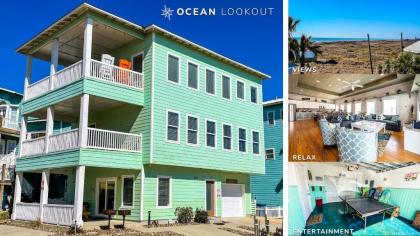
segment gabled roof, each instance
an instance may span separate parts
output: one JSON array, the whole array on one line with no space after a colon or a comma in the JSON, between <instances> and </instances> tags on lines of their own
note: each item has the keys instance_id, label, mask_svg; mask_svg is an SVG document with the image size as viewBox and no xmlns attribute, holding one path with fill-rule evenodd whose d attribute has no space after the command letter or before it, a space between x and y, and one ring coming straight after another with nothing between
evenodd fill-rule
<instances>
[{"instance_id":1,"label":"gabled roof","mask_svg":"<svg viewBox=\"0 0 420 236\"><path fill-rule=\"evenodd\" d=\"M409 52L413 53L420 54L420 41L418 41L404 48L404 50L405 52Z\"/></svg>"},{"instance_id":2,"label":"gabled roof","mask_svg":"<svg viewBox=\"0 0 420 236\"><path fill-rule=\"evenodd\" d=\"M4 91L10 93L22 96L23 98L23 94L19 93L15 91L0 87L0 91Z\"/></svg>"},{"instance_id":3,"label":"gabled roof","mask_svg":"<svg viewBox=\"0 0 420 236\"><path fill-rule=\"evenodd\" d=\"M156 32L160 33L185 45L215 58L240 69L249 73L261 79L265 79L270 78L270 76L240 63L215 52L168 31L156 25L151 25L145 28L122 18L105 11L86 3L83 3L42 31L30 40L25 43L16 50L18 52L24 54L29 54L31 50L41 45L53 35L64 28L71 22L87 12L93 12L132 29L141 33Z\"/></svg>"},{"instance_id":4,"label":"gabled roof","mask_svg":"<svg viewBox=\"0 0 420 236\"><path fill-rule=\"evenodd\" d=\"M266 107L276 105L283 104L283 99L276 98L276 99L263 102L263 106Z\"/></svg>"}]
</instances>

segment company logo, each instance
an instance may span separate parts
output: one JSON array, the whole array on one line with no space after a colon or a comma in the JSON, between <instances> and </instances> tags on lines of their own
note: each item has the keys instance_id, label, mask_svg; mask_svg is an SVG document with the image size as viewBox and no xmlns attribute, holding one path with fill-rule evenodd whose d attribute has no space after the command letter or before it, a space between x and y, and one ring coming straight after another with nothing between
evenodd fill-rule
<instances>
[{"instance_id":1,"label":"company logo","mask_svg":"<svg viewBox=\"0 0 420 236\"><path fill-rule=\"evenodd\" d=\"M161 15L166 19L170 21L172 15L181 16L240 16L270 16L274 15L274 8L262 8L254 7L240 8L242 7L234 8L200 8L194 7L178 8L174 10L164 4L164 8L160 10L162 11Z\"/></svg>"}]
</instances>

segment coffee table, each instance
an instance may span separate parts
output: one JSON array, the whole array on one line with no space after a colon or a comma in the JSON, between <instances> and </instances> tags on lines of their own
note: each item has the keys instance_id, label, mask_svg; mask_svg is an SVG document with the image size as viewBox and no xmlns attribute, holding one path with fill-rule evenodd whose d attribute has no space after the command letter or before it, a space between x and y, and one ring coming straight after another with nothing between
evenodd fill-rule
<instances>
[{"instance_id":1,"label":"coffee table","mask_svg":"<svg viewBox=\"0 0 420 236\"><path fill-rule=\"evenodd\" d=\"M353 128L357 128L361 130L369 131L373 131L377 133L379 133L382 129L385 133L385 126L386 124L381 122L369 121L361 120L363 121L359 121L351 123L351 127Z\"/></svg>"}]
</instances>

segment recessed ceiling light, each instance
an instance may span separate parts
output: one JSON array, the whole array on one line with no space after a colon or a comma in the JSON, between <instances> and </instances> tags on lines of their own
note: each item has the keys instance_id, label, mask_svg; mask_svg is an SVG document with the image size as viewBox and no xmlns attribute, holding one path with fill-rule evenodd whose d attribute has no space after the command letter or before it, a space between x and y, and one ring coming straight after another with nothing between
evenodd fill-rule
<instances>
[{"instance_id":1,"label":"recessed ceiling light","mask_svg":"<svg viewBox=\"0 0 420 236\"><path fill-rule=\"evenodd\" d=\"M330 85L329 83L328 87L332 87L331 83Z\"/></svg>"},{"instance_id":2,"label":"recessed ceiling light","mask_svg":"<svg viewBox=\"0 0 420 236\"><path fill-rule=\"evenodd\" d=\"M372 81L375 79L373 78L369 79Z\"/></svg>"},{"instance_id":3,"label":"recessed ceiling light","mask_svg":"<svg viewBox=\"0 0 420 236\"><path fill-rule=\"evenodd\" d=\"M341 81L341 79L339 78L336 80Z\"/></svg>"},{"instance_id":4,"label":"recessed ceiling light","mask_svg":"<svg viewBox=\"0 0 420 236\"><path fill-rule=\"evenodd\" d=\"M320 83L320 80L316 80L317 83Z\"/></svg>"},{"instance_id":5,"label":"recessed ceiling light","mask_svg":"<svg viewBox=\"0 0 420 236\"><path fill-rule=\"evenodd\" d=\"M303 92L303 89L300 89L300 92Z\"/></svg>"}]
</instances>

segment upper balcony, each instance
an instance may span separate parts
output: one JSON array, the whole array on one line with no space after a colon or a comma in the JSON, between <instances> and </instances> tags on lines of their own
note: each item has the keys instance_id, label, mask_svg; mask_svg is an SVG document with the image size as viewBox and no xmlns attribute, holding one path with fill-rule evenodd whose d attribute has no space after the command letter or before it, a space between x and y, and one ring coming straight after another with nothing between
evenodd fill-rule
<instances>
[{"instance_id":1,"label":"upper balcony","mask_svg":"<svg viewBox=\"0 0 420 236\"><path fill-rule=\"evenodd\" d=\"M143 65L144 50L147 46L144 39L144 35L123 22L91 12L81 12L65 17L52 25L37 36L20 47L17 51L27 55L26 73L25 77L24 98L22 112L26 113L52 105L50 101L59 102L61 97L68 92L72 92L71 96L78 96L85 93L97 96L111 98L136 105L143 105L143 90L144 86ZM37 59L49 63L49 72L46 71L44 78L31 82L33 59ZM26 108L31 107L31 111ZM78 90L74 91L76 86Z\"/></svg>"}]
</instances>

